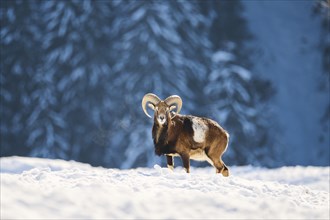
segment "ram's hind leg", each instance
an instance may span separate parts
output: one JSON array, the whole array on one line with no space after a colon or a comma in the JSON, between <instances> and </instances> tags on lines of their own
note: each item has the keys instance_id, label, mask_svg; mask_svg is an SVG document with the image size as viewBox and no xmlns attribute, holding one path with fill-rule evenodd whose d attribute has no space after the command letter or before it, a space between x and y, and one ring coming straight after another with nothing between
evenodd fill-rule
<instances>
[{"instance_id":1,"label":"ram's hind leg","mask_svg":"<svg viewBox=\"0 0 330 220\"><path fill-rule=\"evenodd\" d=\"M224 164L222 160L220 159L221 160L223 165L223 169L221 171L222 175L226 177L230 176L229 175L229 171L228 167Z\"/></svg>"},{"instance_id":2,"label":"ram's hind leg","mask_svg":"<svg viewBox=\"0 0 330 220\"><path fill-rule=\"evenodd\" d=\"M229 171L226 165L222 162L220 158L210 158L212 161L216 169L216 173L220 173L224 176L226 177L229 176Z\"/></svg>"},{"instance_id":3,"label":"ram's hind leg","mask_svg":"<svg viewBox=\"0 0 330 220\"><path fill-rule=\"evenodd\" d=\"M213 147L208 148L205 152L207 156L212 162L214 167L215 167L216 171L216 173L220 173L224 176L226 177L229 176L229 171L227 167L223 162L221 158L223 152L222 152L221 148L217 148L216 146L211 146Z\"/></svg>"}]
</instances>

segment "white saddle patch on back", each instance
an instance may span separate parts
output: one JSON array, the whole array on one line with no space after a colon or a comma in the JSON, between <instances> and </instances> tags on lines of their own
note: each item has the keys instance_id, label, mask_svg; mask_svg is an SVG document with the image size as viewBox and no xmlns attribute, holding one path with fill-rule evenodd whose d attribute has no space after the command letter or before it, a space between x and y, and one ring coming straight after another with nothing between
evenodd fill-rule
<instances>
[{"instance_id":1,"label":"white saddle patch on back","mask_svg":"<svg viewBox=\"0 0 330 220\"><path fill-rule=\"evenodd\" d=\"M200 143L204 141L205 140L205 136L206 132L208 129L207 125L201 119L197 118L193 118L192 120L193 124L192 125L194 133L193 139L195 140L193 141Z\"/></svg>"}]
</instances>

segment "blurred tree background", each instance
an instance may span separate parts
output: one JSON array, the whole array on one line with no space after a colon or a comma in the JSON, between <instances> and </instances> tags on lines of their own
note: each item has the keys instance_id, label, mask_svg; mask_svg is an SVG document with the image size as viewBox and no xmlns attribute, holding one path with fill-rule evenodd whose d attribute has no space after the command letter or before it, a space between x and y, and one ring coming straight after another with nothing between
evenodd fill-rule
<instances>
[{"instance_id":1,"label":"blurred tree background","mask_svg":"<svg viewBox=\"0 0 330 220\"><path fill-rule=\"evenodd\" d=\"M164 160L154 155L151 134L152 121L146 118L141 108L141 100L144 94L152 92L163 98L173 94L181 96L183 100L182 113L209 117L219 122L231 135L230 145L223 160L229 165L243 165L248 164L273 167L282 165L287 162L282 159L283 151L279 141L280 129L272 110L272 101L276 93L276 86L272 81L253 72L254 61L251 55L255 52L250 43L255 37L249 29L244 13L244 6L240 0L226 1L93 1L89 0L77 1L17 1L1 0L1 73L0 77L1 93L1 156L15 155L70 159L108 167L128 168L142 166L151 166L158 162L164 164ZM324 121L329 122L329 113L322 111L324 119L318 124L326 130ZM318 164L330 164L326 154Z\"/></svg>"}]
</instances>

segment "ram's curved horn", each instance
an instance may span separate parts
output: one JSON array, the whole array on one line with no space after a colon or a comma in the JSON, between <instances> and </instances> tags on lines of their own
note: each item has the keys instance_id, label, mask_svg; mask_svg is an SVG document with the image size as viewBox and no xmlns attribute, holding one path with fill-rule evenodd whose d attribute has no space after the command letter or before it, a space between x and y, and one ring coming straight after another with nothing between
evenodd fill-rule
<instances>
[{"instance_id":1,"label":"ram's curved horn","mask_svg":"<svg viewBox=\"0 0 330 220\"><path fill-rule=\"evenodd\" d=\"M142 107L145 114L150 118L152 118L148 113L146 108L148 103L150 103L154 106L156 106L161 100L158 96L152 93L149 93L145 95L142 100Z\"/></svg>"},{"instance_id":2,"label":"ram's curved horn","mask_svg":"<svg viewBox=\"0 0 330 220\"><path fill-rule=\"evenodd\" d=\"M182 100L179 96L175 95L174 95L167 97L164 101L167 105L171 107L171 106L176 105L176 111L173 117L172 118L177 114L179 113L182 107Z\"/></svg>"}]
</instances>

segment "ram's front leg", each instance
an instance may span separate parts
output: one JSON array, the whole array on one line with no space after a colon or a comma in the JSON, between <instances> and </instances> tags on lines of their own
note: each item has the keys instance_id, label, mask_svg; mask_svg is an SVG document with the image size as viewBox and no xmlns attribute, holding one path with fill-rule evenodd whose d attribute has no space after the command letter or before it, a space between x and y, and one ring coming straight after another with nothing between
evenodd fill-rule
<instances>
[{"instance_id":1,"label":"ram's front leg","mask_svg":"<svg viewBox=\"0 0 330 220\"><path fill-rule=\"evenodd\" d=\"M166 154L167 162L167 167L171 170L175 169L174 168L174 163L173 156L167 155Z\"/></svg>"},{"instance_id":2,"label":"ram's front leg","mask_svg":"<svg viewBox=\"0 0 330 220\"><path fill-rule=\"evenodd\" d=\"M180 153L180 156L182 160L183 166L188 174L189 172L190 174L190 158L189 153Z\"/></svg>"}]
</instances>

